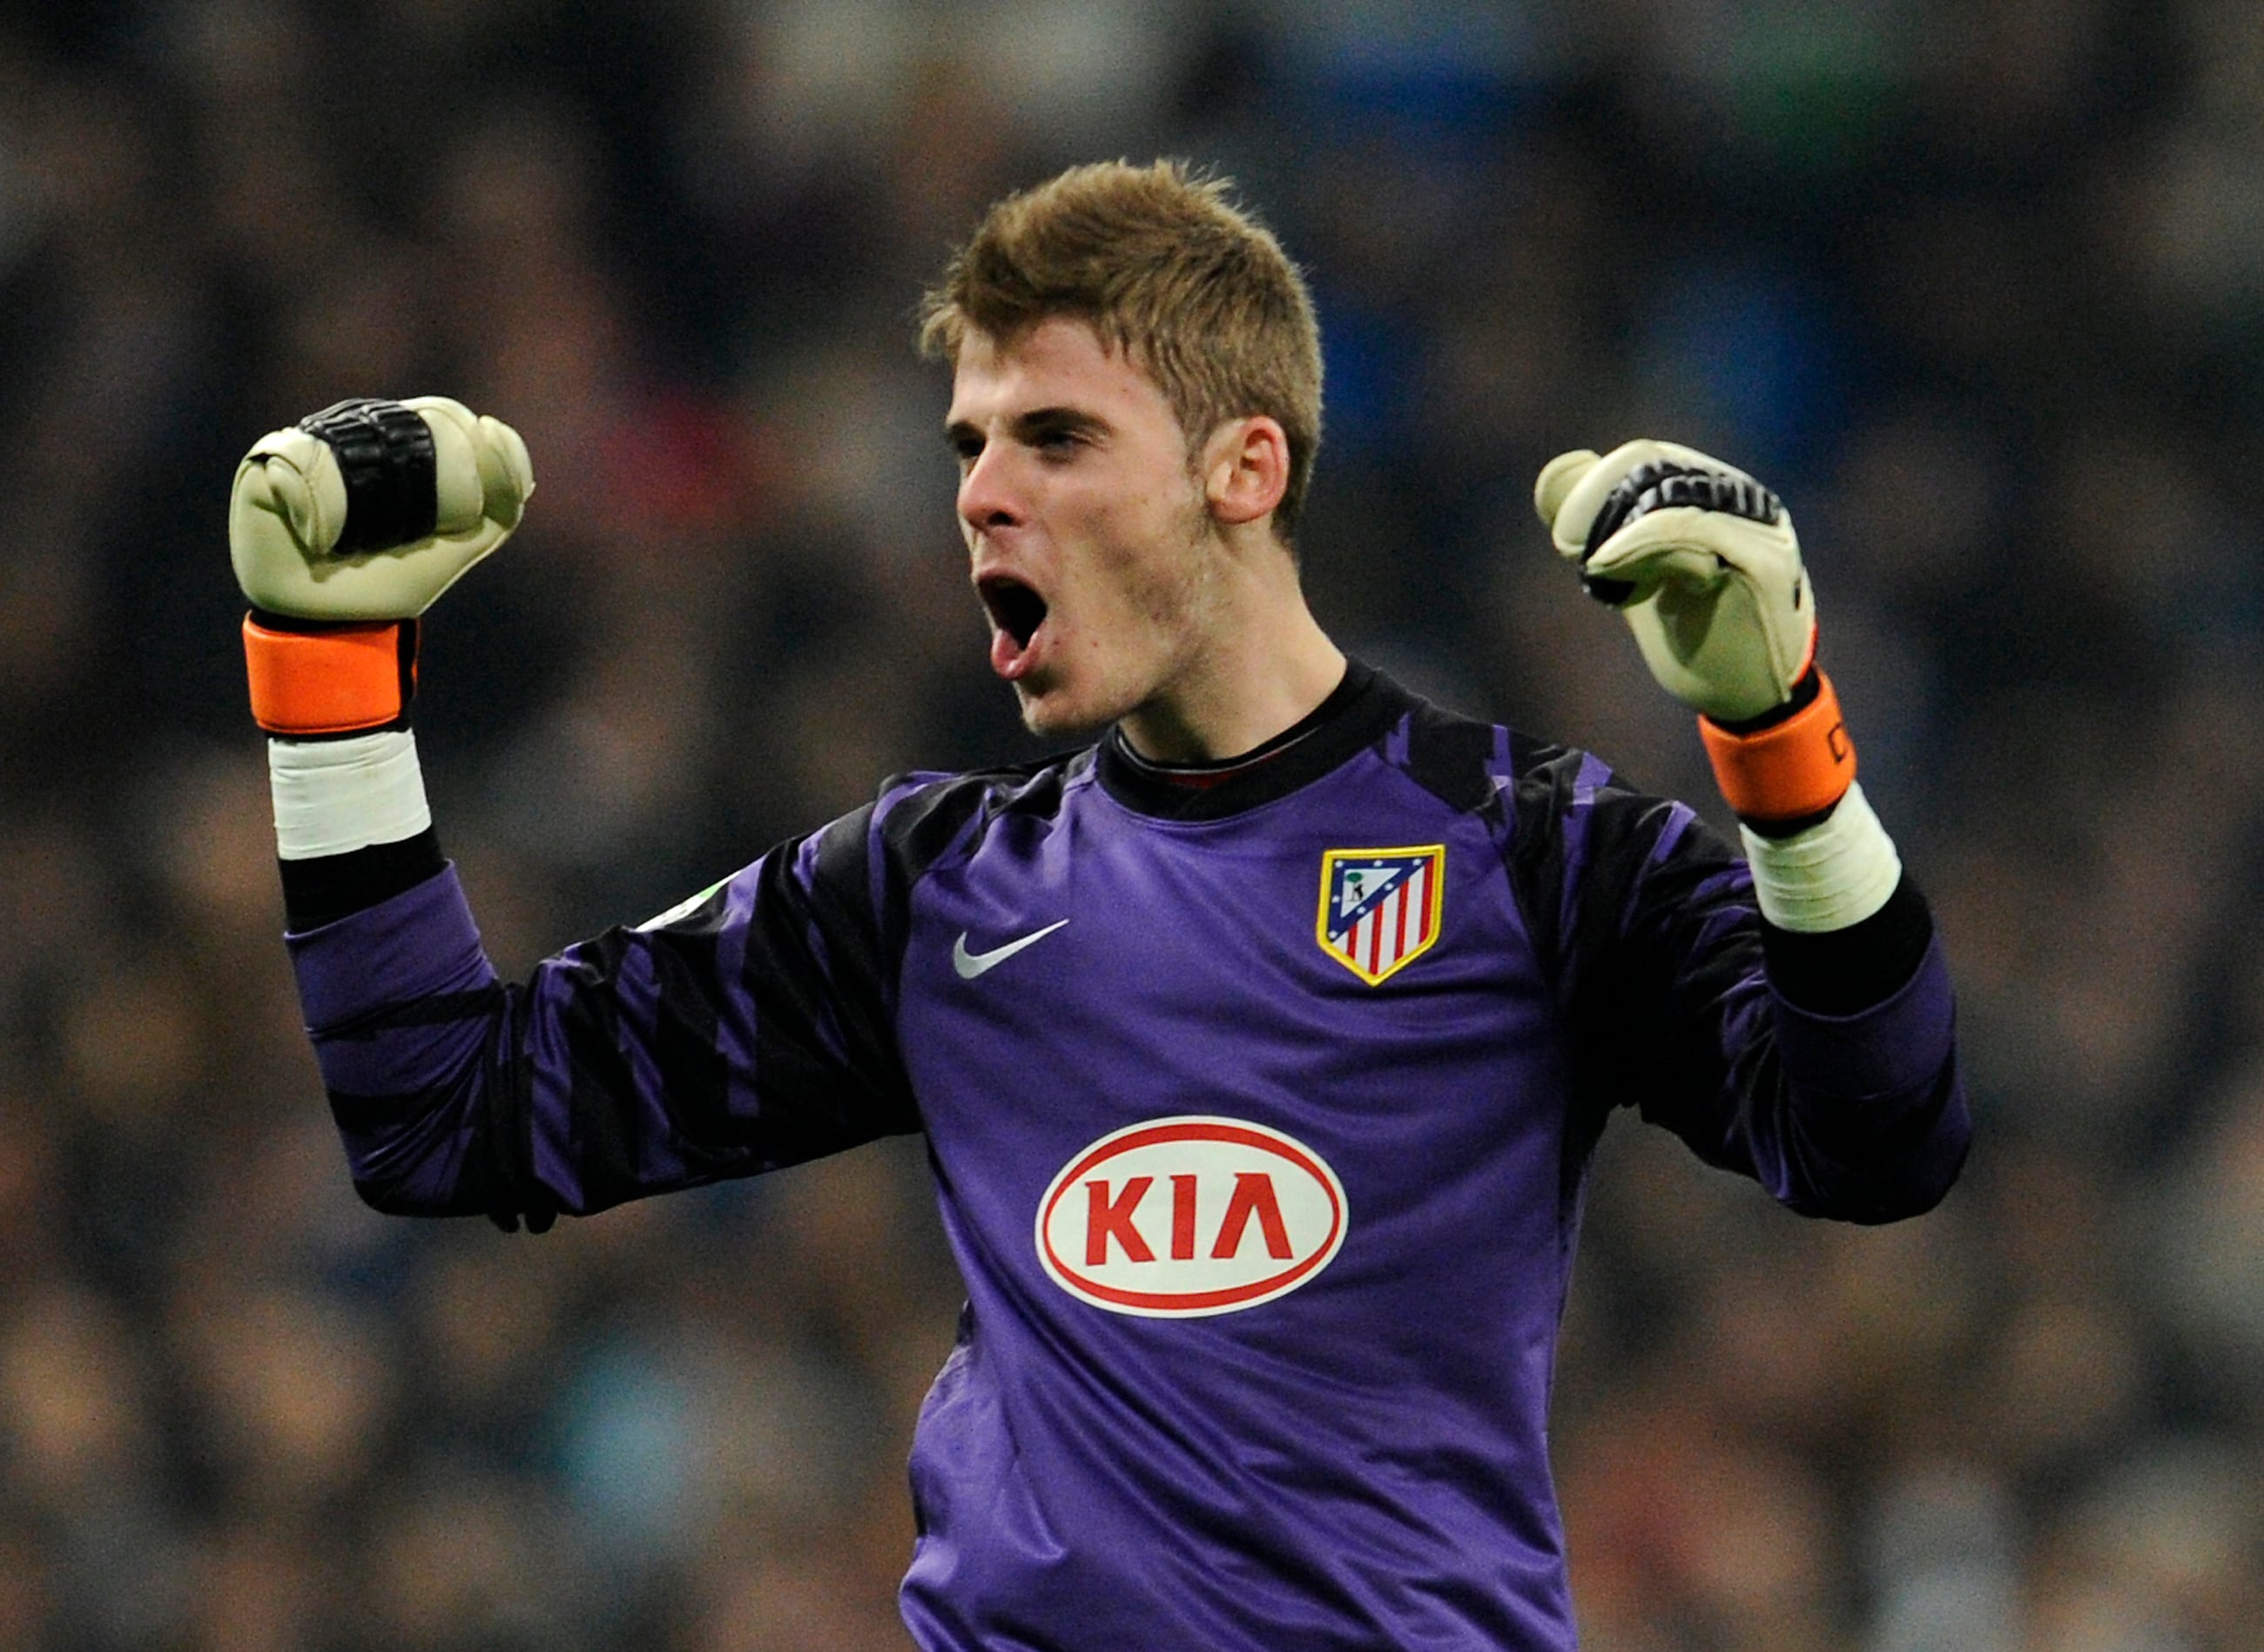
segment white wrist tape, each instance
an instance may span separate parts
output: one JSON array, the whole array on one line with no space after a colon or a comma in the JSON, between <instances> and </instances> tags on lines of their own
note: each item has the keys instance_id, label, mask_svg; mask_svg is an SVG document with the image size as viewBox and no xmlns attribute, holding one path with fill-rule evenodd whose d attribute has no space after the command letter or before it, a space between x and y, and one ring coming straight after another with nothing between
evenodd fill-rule
<instances>
[{"instance_id":1,"label":"white wrist tape","mask_svg":"<svg viewBox=\"0 0 2264 1652\"><path fill-rule=\"evenodd\" d=\"M1882 909L1902 877L1898 855L1857 783L1852 783L1827 819L1787 838L1767 839L1741 824L1740 833L1753 877L1756 894L1764 918L1783 930L1817 934L1847 928Z\"/></svg>"},{"instance_id":2,"label":"white wrist tape","mask_svg":"<svg viewBox=\"0 0 2264 1652\"><path fill-rule=\"evenodd\" d=\"M337 740L300 742L272 739L269 743L271 785L279 858L286 860L310 859L408 839L430 827L432 821L411 731L394 729Z\"/></svg>"}]
</instances>

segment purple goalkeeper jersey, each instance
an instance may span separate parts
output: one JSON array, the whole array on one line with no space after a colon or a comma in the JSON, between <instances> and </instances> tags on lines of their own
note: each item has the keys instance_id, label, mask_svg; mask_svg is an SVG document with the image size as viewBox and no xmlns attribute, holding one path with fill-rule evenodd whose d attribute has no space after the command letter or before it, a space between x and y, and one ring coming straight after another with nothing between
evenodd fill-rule
<instances>
[{"instance_id":1,"label":"purple goalkeeper jersey","mask_svg":"<svg viewBox=\"0 0 2264 1652\"><path fill-rule=\"evenodd\" d=\"M1629 1105L1801 1212L1875 1222L1927 1209L1954 1180L1968 1139L1947 975L1913 891L1919 940L1876 993L1821 1010L1793 991L1781 935L1764 936L1745 866L1683 806L1627 790L1593 757L1442 712L1361 667L1266 760L1196 786L1144 767L1117 742L1023 768L892 782L871 806L774 850L676 913L563 951L520 987L497 982L452 871L291 942L307 1016L359 1191L380 1210L532 1219L798 1162L892 1132L925 1132L944 1224L969 1294L958 1343L922 1408L910 1469L919 1535L900 1600L914 1640L940 1648L1571 1648L1575 1638L1546 1441L1552 1361L1591 1152L1611 1110ZM1870 920L1839 938L1844 964L1883 945Z\"/></svg>"}]
</instances>

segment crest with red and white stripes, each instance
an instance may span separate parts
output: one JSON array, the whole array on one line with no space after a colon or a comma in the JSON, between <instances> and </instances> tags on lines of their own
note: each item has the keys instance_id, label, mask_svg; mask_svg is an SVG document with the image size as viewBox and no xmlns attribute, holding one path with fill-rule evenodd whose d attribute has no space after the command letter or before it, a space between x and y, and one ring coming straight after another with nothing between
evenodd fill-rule
<instances>
[{"instance_id":1,"label":"crest with red and white stripes","mask_svg":"<svg viewBox=\"0 0 2264 1652\"><path fill-rule=\"evenodd\" d=\"M1331 849L1323 854L1317 938L1324 951L1371 986L1380 983L1431 948L1440 931L1444 891L1444 845L1378 849Z\"/></svg>"}]
</instances>

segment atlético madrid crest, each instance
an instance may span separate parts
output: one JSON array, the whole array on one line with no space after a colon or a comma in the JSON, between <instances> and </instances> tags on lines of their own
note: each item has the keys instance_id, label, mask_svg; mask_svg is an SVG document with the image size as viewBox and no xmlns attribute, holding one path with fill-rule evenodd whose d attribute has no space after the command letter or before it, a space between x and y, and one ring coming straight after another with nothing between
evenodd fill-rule
<instances>
[{"instance_id":1,"label":"atl\u00e9tico madrid crest","mask_svg":"<svg viewBox=\"0 0 2264 1652\"><path fill-rule=\"evenodd\" d=\"M1444 891L1444 845L1377 849L1331 849L1323 853L1317 938L1324 951L1371 986L1380 983L1429 950L1440 932Z\"/></svg>"}]
</instances>

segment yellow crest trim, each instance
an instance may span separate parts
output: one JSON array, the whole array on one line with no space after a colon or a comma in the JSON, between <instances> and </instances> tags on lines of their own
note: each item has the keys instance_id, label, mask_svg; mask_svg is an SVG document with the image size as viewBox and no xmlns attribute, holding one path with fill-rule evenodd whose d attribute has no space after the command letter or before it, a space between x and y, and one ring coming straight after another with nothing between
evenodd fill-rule
<instances>
[{"instance_id":1,"label":"yellow crest trim","mask_svg":"<svg viewBox=\"0 0 2264 1652\"><path fill-rule=\"evenodd\" d=\"M1442 930L1446 849L1443 843L1390 848L1330 849L1323 852L1315 935L1321 950L1368 985L1375 986L1430 950ZM1368 876L1386 880L1390 885L1381 896L1362 896L1360 884ZM1348 924L1341 921L1342 915L1364 906L1363 913Z\"/></svg>"}]
</instances>

